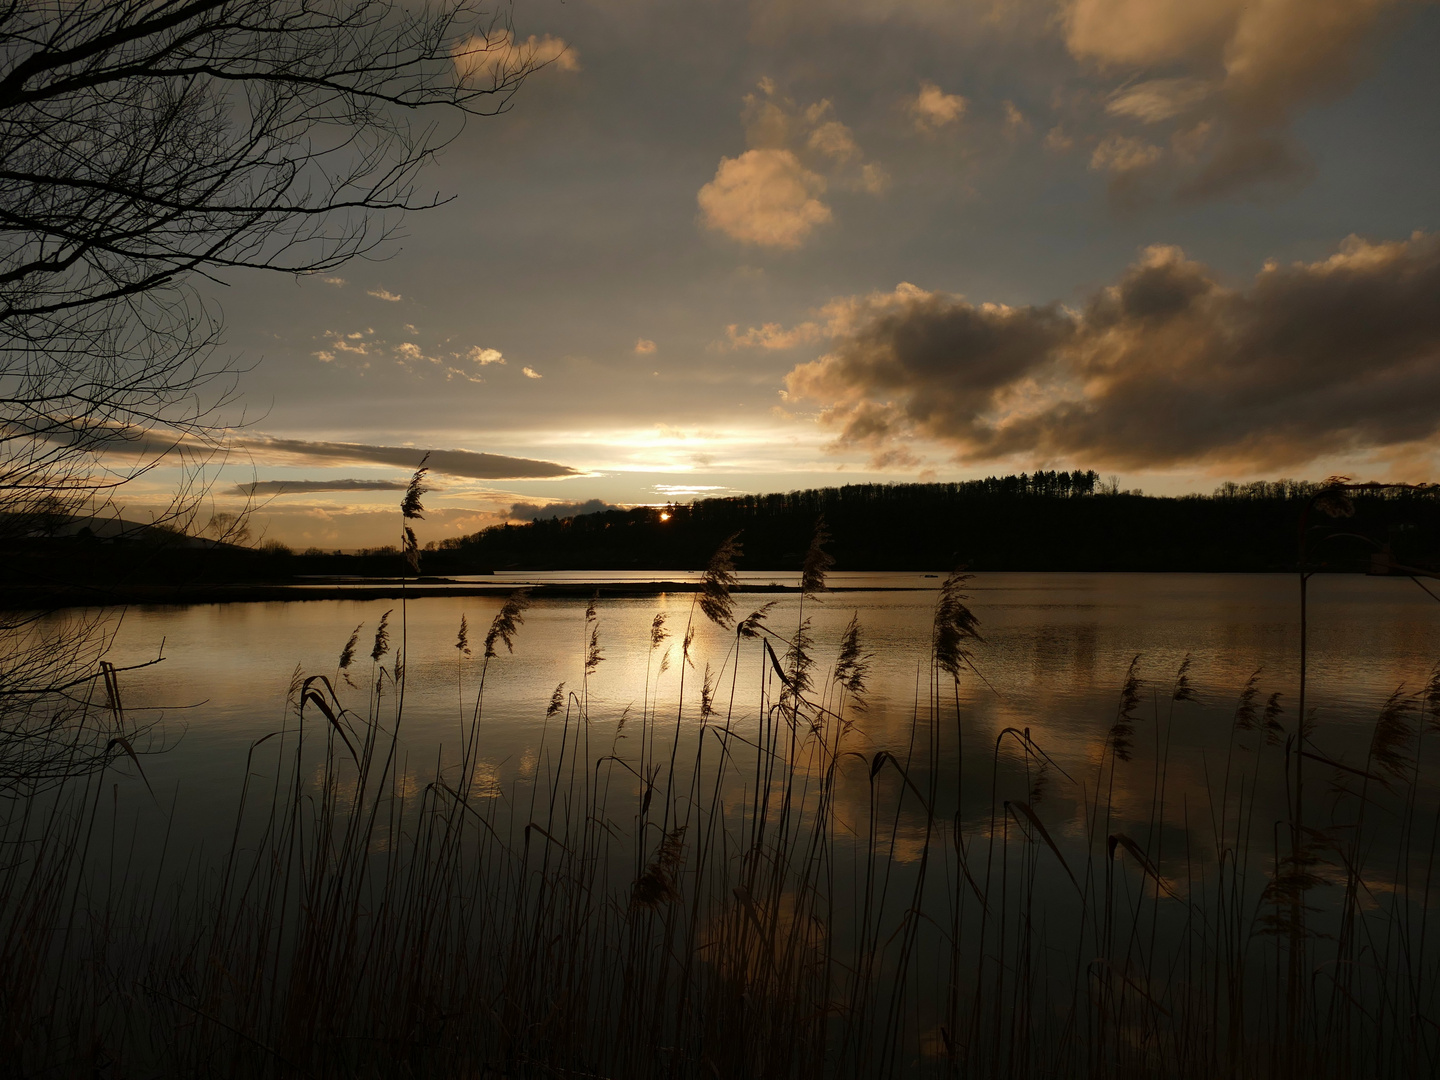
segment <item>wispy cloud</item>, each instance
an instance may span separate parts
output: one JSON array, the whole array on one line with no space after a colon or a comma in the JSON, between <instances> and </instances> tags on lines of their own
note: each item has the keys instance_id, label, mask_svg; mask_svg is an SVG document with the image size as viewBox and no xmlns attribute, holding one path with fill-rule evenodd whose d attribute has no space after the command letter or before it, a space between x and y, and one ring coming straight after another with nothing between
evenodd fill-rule
<instances>
[{"instance_id":1,"label":"wispy cloud","mask_svg":"<svg viewBox=\"0 0 1440 1080\"><path fill-rule=\"evenodd\" d=\"M525 366L521 369L523 374L527 379L542 379L543 375L532 368L533 367Z\"/></svg>"},{"instance_id":2,"label":"wispy cloud","mask_svg":"<svg viewBox=\"0 0 1440 1080\"><path fill-rule=\"evenodd\" d=\"M387 481L383 480L338 479L334 480L270 480L236 484L230 493L245 496L276 496L288 494L331 492L356 492L405 490L409 483L404 480Z\"/></svg>"},{"instance_id":3,"label":"wispy cloud","mask_svg":"<svg viewBox=\"0 0 1440 1080\"><path fill-rule=\"evenodd\" d=\"M1400 9L1407 0L1275 0L1247 4L1234 0L1066 0L1064 18L1066 43L1073 56L1103 74L1136 77L1160 69L1178 74L1126 83L1111 95L1105 110L1113 120L1172 125L1173 148L1155 147L1156 163L1163 156L1165 171L1153 180L1187 198L1214 198L1257 183L1287 182L1305 174L1307 160L1286 129L1300 108L1334 95L1350 85L1375 31L1391 9ZM1111 170L1114 184L1133 185L1132 169Z\"/></svg>"},{"instance_id":4,"label":"wispy cloud","mask_svg":"<svg viewBox=\"0 0 1440 1080\"><path fill-rule=\"evenodd\" d=\"M783 350L823 340L824 332L816 322L803 322L788 329L781 324L772 322L740 332L737 324L730 324L726 329L728 346L735 349L756 348L768 350Z\"/></svg>"},{"instance_id":5,"label":"wispy cloud","mask_svg":"<svg viewBox=\"0 0 1440 1080\"><path fill-rule=\"evenodd\" d=\"M273 462L301 459L316 463L362 462L389 465L410 469L417 468L426 451L422 448L267 437L240 437L232 444L259 460ZM436 449L430 451L428 464L433 472L484 480L546 478L579 475L578 470L557 463L456 449Z\"/></svg>"},{"instance_id":6,"label":"wispy cloud","mask_svg":"<svg viewBox=\"0 0 1440 1080\"><path fill-rule=\"evenodd\" d=\"M324 343L323 347L311 354L324 363L335 361L340 356L358 357L362 358L370 356L373 348L378 344L384 344L375 340L375 332L373 328L368 328L362 331L345 332L341 331L326 331L321 335ZM367 362L360 366L368 366Z\"/></svg>"},{"instance_id":7,"label":"wispy cloud","mask_svg":"<svg viewBox=\"0 0 1440 1080\"><path fill-rule=\"evenodd\" d=\"M398 302L403 300L403 296L399 294L393 293L383 288L378 287L367 291L367 295L388 302Z\"/></svg>"}]
</instances>

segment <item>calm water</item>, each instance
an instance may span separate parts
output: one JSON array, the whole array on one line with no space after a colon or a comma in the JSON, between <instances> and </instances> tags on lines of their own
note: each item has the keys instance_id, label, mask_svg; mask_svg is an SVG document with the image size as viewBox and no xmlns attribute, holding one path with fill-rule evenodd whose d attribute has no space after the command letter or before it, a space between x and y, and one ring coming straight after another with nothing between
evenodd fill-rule
<instances>
[{"instance_id":1,"label":"calm water","mask_svg":"<svg viewBox=\"0 0 1440 1080\"><path fill-rule=\"evenodd\" d=\"M1066 768L1096 759L1129 663L1137 654L1146 694L1141 716L1171 717L1170 686L1187 654L1199 701L1179 705L1169 729L1175 783L1198 782L1206 748L1224 745L1238 691L1257 668L1264 694L1279 690L1293 714L1298 663L1298 585L1292 576L981 574L968 588L986 640L974 648L975 673L961 683L959 704L962 741L988 747L1004 726L1030 727L1035 740ZM361 627L354 688L341 693L363 713L374 627L389 607L395 647L401 643L398 603L313 601L130 608L118 631L110 658L119 665L152 659L163 645L164 663L122 676L129 714L151 718L168 751L146 759L146 774L161 800L183 807L177 840L200 841L229 821L248 746L281 725L292 671L336 677L337 658L352 629ZM736 677L731 636L694 615L697 632L681 708L679 641L692 614L693 594L674 592L642 598L604 599L603 585L696 574L497 574L496 583L597 582L603 592L596 607L603 660L588 682L593 744L625 752L646 698L667 723L697 724L704 668L721 673L719 701L741 731L755 724L762 660L756 643L746 641ZM1318 744L1334 755L1361 755L1377 708L1397 686L1420 687L1440 655L1440 606L1409 580L1334 576L1311 582L1311 704L1318 708ZM856 614L871 661L869 705L853 735L856 750L905 750L923 686L932 608L939 579L917 574L833 574L831 585L850 589L808 604L819 674L829 670L845 623ZM482 761L470 783L498 796L533 775L542 754L543 712L557 683L580 689L587 641L583 600L538 600L526 614L514 648L492 662L486 689ZM408 688L401 738L408 774L424 778L456 757L462 707L472 709L480 669L479 644L501 602L499 598L441 597L412 602L408 609ZM768 625L788 638L801 614L798 595L736 594L736 616L774 599ZM655 614L665 613L672 636L652 652L648 633ZM464 614L478 655L462 659L454 644ZM793 575L751 574L744 582L794 584Z\"/></svg>"},{"instance_id":2,"label":"calm water","mask_svg":"<svg viewBox=\"0 0 1440 1080\"><path fill-rule=\"evenodd\" d=\"M1237 1012L1261 1046L1283 1028L1281 938L1263 931L1286 903L1265 897L1286 849L1294 755L1233 724L1238 693L1257 669L1261 703L1279 693L1285 736L1295 732L1299 641L1298 584L1291 576L977 574L968 590L984 636L958 686L930 681L929 639L939 577L837 573L819 602L791 593L737 593L737 618L766 602L777 653L806 619L813 642L813 698L844 716L770 708L779 690L762 647L702 620L690 592L605 598L605 584L630 585L651 575L512 575L512 584L596 582L593 621L583 599L542 599L526 612L514 646L489 663L475 755L462 776L460 741L475 707L483 661L454 647L463 616L477 655L501 598L433 596L408 604L342 600L130 609L119 624L109 659L120 665L165 660L121 675L129 721L154 724L143 784L124 758L96 789L92 888L110 917L127 882L163 948L191 955L186 929L225 894L218 881L286 883L296 835L314 870L356 889L355 919L389 916L376 891L398 880L405 895L427 895L436 835L457 838L453 915L466 925L477 910L558 952L535 955L547 986L563 954L609 949L644 922L632 897L673 840L680 892L694 898L687 949L703 960L728 926L742 926L740 882L768 882L776 950L820 948L868 995L910 985L900 1044L942 1061L946 1002L996 1002L994 1040L1001 1046L1004 1001L1053 1041L1068 1010L1143 983L1184 1016L1198 1001L1207 1010L1227 978ZM1440 604L1408 580L1324 576L1311 582L1309 699L1316 723L1310 747L1352 770L1305 764L1305 835L1329 838L1306 891L1305 964L1379 1019L1353 1052L1368 1063L1369 1047L1412 1047L1413 1016L1437 1015L1436 935L1427 936L1440 791L1434 716L1411 726L1394 773L1361 780L1380 708L1397 687L1423 689L1440 654ZM381 818L345 877L323 831L355 806L356 773L315 708L306 710L301 744L286 698L296 675L328 675L360 719L369 714L374 630L390 608L392 644L409 658L398 759L368 791ZM838 698L830 671L852 616L870 660L868 709L857 713ZM1141 679L1130 758L1105 752L1131 662ZM575 900L539 935L540 896ZM627 991L603 963L593 973L605 1002ZM1175 675L1188 656L1195 701L1174 701ZM585 703L547 718L546 706L559 685ZM395 727L394 690L387 684L374 730ZM302 824L322 806L313 830L272 831L290 808ZM336 660L358 626L357 662L342 675ZM1027 728L1047 764L1004 733ZM1358 967L1344 949L1362 939L1374 961ZM795 585L786 575L749 574L746 583ZM714 718L702 722L701 696L713 687ZM219 873L231 851L242 872L232 880ZM670 636L651 648L657 614ZM246 813L235 816L249 761ZM475 970L501 973L498 951ZM1339 1000L1317 980L1315 1001ZM653 919L685 910L674 898ZM459 956L482 939L460 936Z\"/></svg>"}]
</instances>

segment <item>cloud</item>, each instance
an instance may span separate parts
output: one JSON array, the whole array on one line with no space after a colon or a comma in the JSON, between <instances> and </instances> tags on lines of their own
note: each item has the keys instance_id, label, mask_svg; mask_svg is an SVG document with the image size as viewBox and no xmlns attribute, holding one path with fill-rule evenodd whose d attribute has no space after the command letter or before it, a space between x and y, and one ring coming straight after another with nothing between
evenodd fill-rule
<instances>
[{"instance_id":1,"label":"cloud","mask_svg":"<svg viewBox=\"0 0 1440 1080\"><path fill-rule=\"evenodd\" d=\"M1055 304L1019 307L979 303L906 285L892 293L834 301L852 316L825 356L794 368L786 378L786 400L819 402L821 422L837 431L837 448L865 448L876 458L909 451L916 438L937 441L968 463L1010 458L1126 469L1205 465L1270 470L1343 456L1430 453L1440 443L1440 235L1417 234L1405 241L1374 243L1351 236L1331 258L1285 266L1269 262L1247 286L1233 289L1175 247L1153 246L1113 285L1098 291L1080 311Z\"/></svg>"},{"instance_id":2,"label":"cloud","mask_svg":"<svg viewBox=\"0 0 1440 1080\"><path fill-rule=\"evenodd\" d=\"M740 242L784 249L798 248L814 228L833 219L830 208L819 199L826 189L826 179L804 167L792 151L779 149L751 149L734 158L722 157L714 179L699 189L698 200L705 225Z\"/></svg>"},{"instance_id":3,"label":"cloud","mask_svg":"<svg viewBox=\"0 0 1440 1080\"><path fill-rule=\"evenodd\" d=\"M530 70L545 67L566 72L581 71L578 52L562 39L548 34L541 36L532 35L523 41L518 41L509 29L499 29L484 35L474 35L457 44L452 52L457 74L463 83L489 83L495 86L513 85Z\"/></svg>"},{"instance_id":4,"label":"cloud","mask_svg":"<svg viewBox=\"0 0 1440 1080\"><path fill-rule=\"evenodd\" d=\"M377 344L372 327L361 331L346 332L340 331L326 331L321 335L325 346L311 354L321 361L328 363L336 360L337 356L363 358L371 355L371 349ZM362 363L362 368L369 363Z\"/></svg>"},{"instance_id":5,"label":"cloud","mask_svg":"<svg viewBox=\"0 0 1440 1080\"><path fill-rule=\"evenodd\" d=\"M321 279L326 283L338 287L346 285L346 279L338 276L328 276Z\"/></svg>"},{"instance_id":6,"label":"cloud","mask_svg":"<svg viewBox=\"0 0 1440 1080\"><path fill-rule=\"evenodd\" d=\"M1065 37L1071 54L1105 72L1138 77L1159 69L1184 73L1126 84L1112 94L1105 111L1114 119L1151 125L1173 122L1194 128L1197 120L1205 122L1205 140L1191 135L1188 153L1173 153L1173 187L1182 198L1214 198L1260 184L1292 181L1306 173L1304 158L1285 133L1290 120L1301 107L1342 94L1353 83L1382 17L1408 0L1065 0L1064 12Z\"/></svg>"},{"instance_id":7,"label":"cloud","mask_svg":"<svg viewBox=\"0 0 1440 1080\"><path fill-rule=\"evenodd\" d=\"M317 463L363 462L396 466L408 469L417 468L426 451L422 448L262 437L239 437L230 444L264 461L285 461L298 458ZM428 464L433 472L484 480L542 478L578 475L578 470L556 463L462 450L431 450Z\"/></svg>"},{"instance_id":8,"label":"cloud","mask_svg":"<svg viewBox=\"0 0 1440 1080\"><path fill-rule=\"evenodd\" d=\"M1213 84L1201 79L1184 77L1149 80L1115 91L1106 106L1106 112L1112 115L1134 118L1148 124L1163 122L1193 109L1208 99L1214 91Z\"/></svg>"},{"instance_id":9,"label":"cloud","mask_svg":"<svg viewBox=\"0 0 1440 1080\"><path fill-rule=\"evenodd\" d=\"M522 369L522 374L528 379L532 379L537 380L543 378L542 374L533 369L534 368L525 365Z\"/></svg>"},{"instance_id":10,"label":"cloud","mask_svg":"<svg viewBox=\"0 0 1440 1080\"><path fill-rule=\"evenodd\" d=\"M1031 126L1023 111L1010 100L1005 100L1002 104L1004 118L1005 130L1012 135L1018 135L1028 132Z\"/></svg>"},{"instance_id":11,"label":"cloud","mask_svg":"<svg viewBox=\"0 0 1440 1080\"><path fill-rule=\"evenodd\" d=\"M680 498L700 496L707 497L720 493L736 491L736 489L721 485L683 484L659 484L652 486L652 490L669 501Z\"/></svg>"},{"instance_id":12,"label":"cloud","mask_svg":"<svg viewBox=\"0 0 1440 1080\"><path fill-rule=\"evenodd\" d=\"M844 163L860 156L860 150L850 129L844 124L832 120L824 123L814 129L810 134L806 142L807 147L839 162Z\"/></svg>"},{"instance_id":13,"label":"cloud","mask_svg":"<svg viewBox=\"0 0 1440 1080\"><path fill-rule=\"evenodd\" d=\"M656 343L652 340L641 338L637 340L634 349L634 353L641 355L646 355L653 354L657 348Z\"/></svg>"},{"instance_id":14,"label":"cloud","mask_svg":"<svg viewBox=\"0 0 1440 1080\"><path fill-rule=\"evenodd\" d=\"M1057 125L1047 132L1044 142L1046 149L1056 153L1065 153L1074 146L1074 139L1064 131L1062 126Z\"/></svg>"},{"instance_id":15,"label":"cloud","mask_svg":"<svg viewBox=\"0 0 1440 1080\"><path fill-rule=\"evenodd\" d=\"M780 249L797 249L819 226L832 221L832 210L822 199L829 187L878 195L889 186L889 174L878 163L867 161L851 129L834 117L833 104L826 98L802 107L791 99L778 96L772 80L760 79L757 93L745 95L742 116L749 148L737 157L722 157L714 178L702 187L697 196L703 224L742 243Z\"/></svg>"},{"instance_id":16,"label":"cloud","mask_svg":"<svg viewBox=\"0 0 1440 1080\"><path fill-rule=\"evenodd\" d=\"M109 454L151 459L171 454L210 464L240 465L245 459L258 465L294 465L335 466L351 462L396 466L408 472L418 467L428 451L423 447L306 440L235 431L221 442L163 428L146 429L111 423L91 424L85 427L85 437ZM583 475L580 470L552 462L458 449L429 449L428 466L434 473L483 480L544 479ZM59 444L67 433L57 430L50 439ZM228 454L238 460L224 460Z\"/></svg>"},{"instance_id":17,"label":"cloud","mask_svg":"<svg viewBox=\"0 0 1440 1080\"><path fill-rule=\"evenodd\" d=\"M620 509L617 505L606 502L600 499L592 499L582 502L562 502L545 505L523 502L517 502L510 508L508 516L513 520L526 521L560 518L568 518L580 515Z\"/></svg>"},{"instance_id":18,"label":"cloud","mask_svg":"<svg viewBox=\"0 0 1440 1080\"><path fill-rule=\"evenodd\" d=\"M780 323L766 323L759 327L750 327L743 334L739 332L738 324L732 324L726 327L728 343L731 348L759 348L767 350L789 349L802 344L810 344L822 340L824 335L820 326L813 322L805 322L787 330Z\"/></svg>"},{"instance_id":19,"label":"cloud","mask_svg":"<svg viewBox=\"0 0 1440 1080\"><path fill-rule=\"evenodd\" d=\"M1153 166L1162 158L1163 150L1138 138L1111 134L1100 142L1092 154L1089 168L1114 173L1124 173Z\"/></svg>"},{"instance_id":20,"label":"cloud","mask_svg":"<svg viewBox=\"0 0 1440 1080\"><path fill-rule=\"evenodd\" d=\"M944 93L935 83L922 82L917 96L909 101L909 110L913 117L916 128L922 132L934 132L943 127L958 123L967 108L967 100L960 95Z\"/></svg>"},{"instance_id":21,"label":"cloud","mask_svg":"<svg viewBox=\"0 0 1440 1080\"><path fill-rule=\"evenodd\" d=\"M373 328L353 332L327 331L321 336L325 346L312 354L322 362L349 361L351 366L363 370L370 367L370 358L390 356L396 366L417 377L443 376L446 381L462 380L477 383L484 381L475 369L494 364L503 365L507 362L498 349L474 346L464 353L448 349L449 338L442 342L439 347L423 345L415 341L404 341L394 344L377 337ZM408 333L417 333L416 325L407 323L403 326Z\"/></svg>"},{"instance_id":22,"label":"cloud","mask_svg":"<svg viewBox=\"0 0 1440 1080\"><path fill-rule=\"evenodd\" d=\"M270 480L236 484L231 493L244 496L277 496L287 494L351 491L384 491L405 490L408 486L408 481L365 480L361 479L339 479L335 480Z\"/></svg>"},{"instance_id":23,"label":"cloud","mask_svg":"<svg viewBox=\"0 0 1440 1080\"><path fill-rule=\"evenodd\" d=\"M400 302L404 298L399 294L392 293L385 289L376 287L378 288L367 290L367 295L388 302Z\"/></svg>"},{"instance_id":24,"label":"cloud","mask_svg":"<svg viewBox=\"0 0 1440 1080\"><path fill-rule=\"evenodd\" d=\"M1149 65L1192 58L1216 51L1233 35L1241 9L1245 6L1243 0L1071 0L1066 15L1066 40L1072 55L1095 60L1109 67Z\"/></svg>"}]
</instances>

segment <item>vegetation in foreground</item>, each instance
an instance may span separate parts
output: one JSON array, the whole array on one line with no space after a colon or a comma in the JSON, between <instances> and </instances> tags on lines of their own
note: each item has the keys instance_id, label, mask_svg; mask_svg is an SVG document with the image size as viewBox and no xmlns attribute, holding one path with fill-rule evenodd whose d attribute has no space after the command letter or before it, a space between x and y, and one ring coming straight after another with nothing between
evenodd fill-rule
<instances>
[{"instance_id":1,"label":"vegetation in foreground","mask_svg":"<svg viewBox=\"0 0 1440 1080\"><path fill-rule=\"evenodd\" d=\"M557 687L543 711L543 755L532 779L498 799L476 786L474 767L485 741L485 679L520 634L528 599L517 594L496 614L467 683L468 626L456 638L462 760L418 787L396 759L405 716L404 613L365 642L352 634L332 675L295 675L284 725L252 746L229 851L212 867L134 869L125 837L106 832L107 771L7 794L0 879L0 1061L15 1076L1036 1076L1431 1076L1440 1052L1439 952L1428 924L1440 806L1424 777L1440 707L1440 679L1384 702L1360 761L1329 758L1253 677L1243 686L1201 804L1168 782L1170 731L1193 696L1186 662L1163 693L1143 695L1133 665L1106 737L1082 769L1065 770L1024 727L961 746L961 694L980 631L956 574L937 593L926 680L904 745L859 752L869 660L862 628L851 622L825 670L804 609L823 588L828 560L818 534L806 556L799 624L771 628L768 606L735 619L731 541L714 557L683 629L656 617L640 715L600 716L591 712L588 682L604 659L598 609L589 607L579 684ZM80 694L112 759L131 761L135 748L113 671ZM659 698L660 647L673 632L681 645L679 702ZM734 630L724 657L694 656L697 619ZM734 700L740 663L764 668L758 702Z\"/></svg>"}]
</instances>

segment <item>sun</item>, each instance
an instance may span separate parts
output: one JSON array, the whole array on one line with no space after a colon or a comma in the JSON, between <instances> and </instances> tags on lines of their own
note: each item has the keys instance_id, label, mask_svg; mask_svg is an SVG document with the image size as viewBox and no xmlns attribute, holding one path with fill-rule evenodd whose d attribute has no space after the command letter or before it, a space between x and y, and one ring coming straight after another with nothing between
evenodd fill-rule
<instances>
[{"instance_id":1,"label":"sun","mask_svg":"<svg viewBox=\"0 0 1440 1080\"><path fill-rule=\"evenodd\" d=\"M661 511L659 514L659 520L663 522L664 521L668 521L672 515L667 511Z\"/></svg>"}]
</instances>

